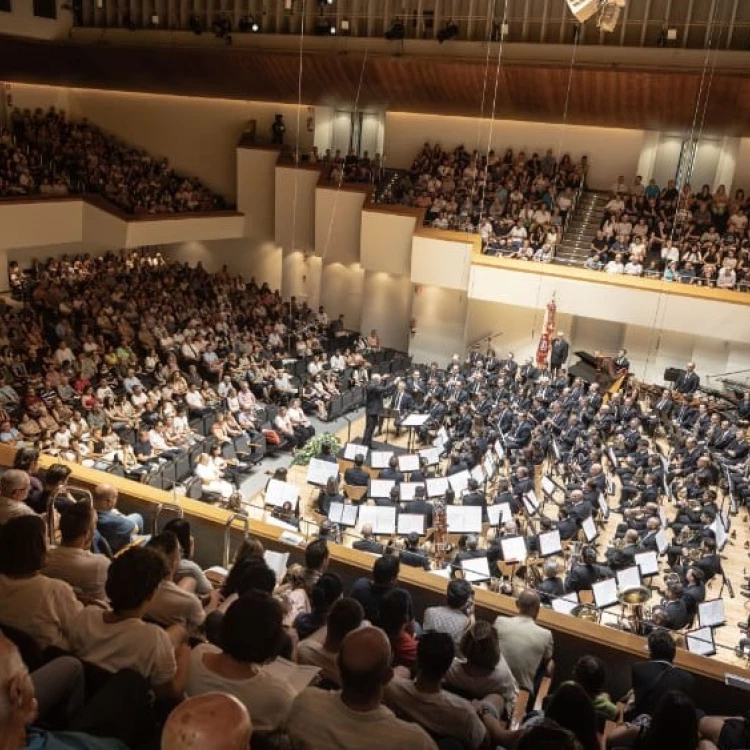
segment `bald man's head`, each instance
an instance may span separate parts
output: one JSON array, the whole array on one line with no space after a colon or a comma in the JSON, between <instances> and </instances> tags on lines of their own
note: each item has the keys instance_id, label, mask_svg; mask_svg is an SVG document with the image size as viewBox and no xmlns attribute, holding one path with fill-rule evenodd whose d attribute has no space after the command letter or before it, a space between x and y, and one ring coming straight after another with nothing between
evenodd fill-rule
<instances>
[{"instance_id":1,"label":"bald man's head","mask_svg":"<svg viewBox=\"0 0 750 750\"><path fill-rule=\"evenodd\" d=\"M114 508L116 504L118 495L117 489L113 485L107 484L100 484L95 489L93 495L93 501L94 507L98 510L108 510Z\"/></svg>"},{"instance_id":2,"label":"bald man's head","mask_svg":"<svg viewBox=\"0 0 750 750\"><path fill-rule=\"evenodd\" d=\"M218 693L210 693L192 697L177 706L169 716L163 730L160 750L204 750L209 747L213 750L247 750L252 734L252 725L246 706L236 698L228 694Z\"/></svg>"},{"instance_id":3,"label":"bald man's head","mask_svg":"<svg viewBox=\"0 0 750 750\"><path fill-rule=\"evenodd\" d=\"M371 701L378 697L393 675L391 667L391 648L388 638L381 629L373 627L364 627L349 633L341 643L338 658L338 664L341 676L344 698L356 701Z\"/></svg>"},{"instance_id":4,"label":"bald man's head","mask_svg":"<svg viewBox=\"0 0 750 750\"><path fill-rule=\"evenodd\" d=\"M519 595L517 603L520 614L536 619L540 608L540 599L536 591L526 589Z\"/></svg>"}]
</instances>

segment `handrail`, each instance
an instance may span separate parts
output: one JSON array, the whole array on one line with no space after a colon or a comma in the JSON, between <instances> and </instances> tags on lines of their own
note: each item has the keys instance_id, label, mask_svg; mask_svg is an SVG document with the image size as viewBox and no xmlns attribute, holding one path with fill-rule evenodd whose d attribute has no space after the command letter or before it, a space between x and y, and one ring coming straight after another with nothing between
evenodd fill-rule
<instances>
[{"instance_id":1,"label":"handrail","mask_svg":"<svg viewBox=\"0 0 750 750\"><path fill-rule=\"evenodd\" d=\"M153 526L153 533L154 535L158 534L158 520L163 511L167 511L176 514L179 519L184 518L184 509L178 503L168 502L159 502L154 515Z\"/></svg>"},{"instance_id":2,"label":"handrail","mask_svg":"<svg viewBox=\"0 0 750 750\"><path fill-rule=\"evenodd\" d=\"M230 558L229 551L230 553L231 531L232 527L235 520L242 520L244 527L244 538L248 537L250 533L250 520L247 515L240 513L234 513L227 518L225 525L223 551L223 564L225 568L229 569Z\"/></svg>"}]
</instances>

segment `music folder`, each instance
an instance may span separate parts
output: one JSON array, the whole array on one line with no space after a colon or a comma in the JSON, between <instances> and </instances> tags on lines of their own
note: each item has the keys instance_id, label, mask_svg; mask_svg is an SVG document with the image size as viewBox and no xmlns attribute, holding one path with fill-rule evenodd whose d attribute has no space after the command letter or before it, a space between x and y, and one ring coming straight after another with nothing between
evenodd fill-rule
<instances>
[{"instance_id":1,"label":"music folder","mask_svg":"<svg viewBox=\"0 0 750 750\"><path fill-rule=\"evenodd\" d=\"M485 476L484 471L481 464L478 464L472 468L470 472L470 476L476 480L480 485L485 481Z\"/></svg>"},{"instance_id":2,"label":"music folder","mask_svg":"<svg viewBox=\"0 0 750 750\"><path fill-rule=\"evenodd\" d=\"M496 526L507 523L508 521L512 520L512 512L510 504L506 502L494 505L487 506L487 513L489 522L492 526Z\"/></svg>"},{"instance_id":3,"label":"music folder","mask_svg":"<svg viewBox=\"0 0 750 750\"><path fill-rule=\"evenodd\" d=\"M551 606L554 612L562 614L570 615L572 612L579 604L578 594L575 592L559 597L551 599Z\"/></svg>"},{"instance_id":4,"label":"music folder","mask_svg":"<svg viewBox=\"0 0 750 750\"><path fill-rule=\"evenodd\" d=\"M394 480L371 479L370 481L369 496L373 498L389 498L391 490L396 484Z\"/></svg>"},{"instance_id":5,"label":"music folder","mask_svg":"<svg viewBox=\"0 0 750 750\"><path fill-rule=\"evenodd\" d=\"M339 471L338 463L320 460L321 459L311 458L308 467L306 483L321 486L325 486L330 478L337 479Z\"/></svg>"},{"instance_id":6,"label":"music folder","mask_svg":"<svg viewBox=\"0 0 750 750\"><path fill-rule=\"evenodd\" d=\"M528 554L524 536L514 536L512 537L505 537L500 540L504 561L508 562L525 563Z\"/></svg>"},{"instance_id":7,"label":"music folder","mask_svg":"<svg viewBox=\"0 0 750 750\"><path fill-rule=\"evenodd\" d=\"M656 551L645 551L647 552L638 553L634 555L635 562L639 569L642 577L647 577L659 574L658 559Z\"/></svg>"},{"instance_id":8,"label":"music folder","mask_svg":"<svg viewBox=\"0 0 750 750\"><path fill-rule=\"evenodd\" d=\"M410 501L414 500L416 488L425 486L424 482L403 482L399 484L400 496L400 501Z\"/></svg>"},{"instance_id":9,"label":"music folder","mask_svg":"<svg viewBox=\"0 0 750 750\"><path fill-rule=\"evenodd\" d=\"M398 467L400 472L407 472L418 471L420 467L419 456L416 454L404 454L398 456Z\"/></svg>"},{"instance_id":10,"label":"music folder","mask_svg":"<svg viewBox=\"0 0 750 750\"><path fill-rule=\"evenodd\" d=\"M666 536L663 530L658 530L655 535L655 539L659 555L665 554L669 546Z\"/></svg>"},{"instance_id":11,"label":"music folder","mask_svg":"<svg viewBox=\"0 0 750 750\"><path fill-rule=\"evenodd\" d=\"M491 578L487 556L482 556L461 561L461 567L465 579L471 582L477 582L490 579Z\"/></svg>"},{"instance_id":12,"label":"music folder","mask_svg":"<svg viewBox=\"0 0 750 750\"><path fill-rule=\"evenodd\" d=\"M711 627L702 627L686 633L686 645L689 652L704 656L712 656L716 654L716 648L713 630Z\"/></svg>"},{"instance_id":13,"label":"music folder","mask_svg":"<svg viewBox=\"0 0 750 750\"><path fill-rule=\"evenodd\" d=\"M430 478L426 479L426 489L428 497L432 498L435 497L442 497L448 489L448 479L444 477L440 477L438 478Z\"/></svg>"},{"instance_id":14,"label":"music folder","mask_svg":"<svg viewBox=\"0 0 750 750\"><path fill-rule=\"evenodd\" d=\"M343 458L347 460L354 461L357 455L362 455L366 461L369 452L369 448L361 444L349 442L345 445L344 449Z\"/></svg>"},{"instance_id":15,"label":"music folder","mask_svg":"<svg viewBox=\"0 0 750 750\"><path fill-rule=\"evenodd\" d=\"M332 502L330 505L328 517L331 521L340 525L352 527L357 525L358 506L344 503Z\"/></svg>"},{"instance_id":16,"label":"music folder","mask_svg":"<svg viewBox=\"0 0 750 750\"><path fill-rule=\"evenodd\" d=\"M545 557L561 553L562 551L561 539L559 531L555 529L538 535L539 548L540 552L540 556Z\"/></svg>"},{"instance_id":17,"label":"music folder","mask_svg":"<svg viewBox=\"0 0 750 750\"><path fill-rule=\"evenodd\" d=\"M706 627L716 627L724 625L726 622L723 599L715 599L702 602L698 606L698 614L699 624L701 628Z\"/></svg>"},{"instance_id":18,"label":"music folder","mask_svg":"<svg viewBox=\"0 0 750 750\"><path fill-rule=\"evenodd\" d=\"M616 572L617 585L620 593L624 590L637 587L641 585L641 580L639 568L636 564L632 566Z\"/></svg>"},{"instance_id":19,"label":"music folder","mask_svg":"<svg viewBox=\"0 0 750 750\"><path fill-rule=\"evenodd\" d=\"M598 532L593 518L594 517L590 516L582 520L582 528L587 542L591 542L598 536Z\"/></svg>"},{"instance_id":20,"label":"music folder","mask_svg":"<svg viewBox=\"0 0 750 750\"><path fill-rule=\"evenodd\" d=\"M608 505L607 501L603 493L599 493L598 500L599 507L601 511L603 517L606 521L609 517L610 513L610 509Z\"/></svg>"},{"instance_id":21,"label":"music folder","mask_svg":"<svg viewBox=\"0 0 750 750\"><path fill-rule=\"evenodd\" d=\"M470 475L467 470L463 470L447 477L450 486L457 495L467 488Z\"/></svg>"},{"instance_id":22,"label":"music folder","mask_svg":"<svg viewBox=\"0 0 750 750\"><path fill-rule=\"evenodd\" d=\"M370 464L373 469L383 469L388 467L390 459L393 455L393 451L372 451L371 453Z\"/></svg>"},{"instance_id":23,"label":"music folder","mask_svg":"<svg viewBox=\"0 0 750 750\"><path fill-rule=\"evenodd\" d=\"M265 503L279 508L283 507L284 502L288 501L292 504L292 508L296 509L299 497L299 490L296 485L278 480L274 479L270 479L265 490Z\"/></svg>"},{"instance_id":24,"label":"music folder","mask_svg":"<svg viewBox=\"0 0 750 750\"><path fill-rule=\"evenodd\" d=\"M429 414L412 413L400 422L402 427L413 428L422 427L430 418Z\"/></svg>"},{"instance_id":25,"label":"music folder","mask_svg":"<svg viewBox=\"0 0 750 750\"><path fill-rule=\"evenodd\" d=\"M448 505L446 509L447 527L449 532L454 533L480 533L482 528L482 508L478 506L458 506Z\"/></svg>"},{"instance_id":26,"label":"music folder","mask_svg":"<svg viewBox=\"0 0 750 750\"><path fill-rule=\"evenodd\" d=\"M483 463L485 472L488 480L492 479L495 473L496 465L491 452L488 451L485 456Z\"/></svg>"},{"instance_id":27,"label":"music folder","mask_svg":"<svg viewBox=\"0 0 750 750\"><path fill-rule=\"evenodd\" d=\"M424 535L425 525L425 515L419 514L399 513L397 520L397 533L400 535L408 535L414 531L421 536Z\"/></svg>"},{"instance_id":28,"label":"music folder","mask_svg":"<svg viewBox=\"0 0 750 750\"><path fill-rule=\"evenodd\" d=\"M494 449L497 456L498 460L502 462L505 457L505 450L499 438L494 445Z\"/></svg>"},{"instance_id":29,"label":"music folder","mask_svg":"<svg viewBox=\"0 0 750 750\"><path fill-rule=\"evenodd\" d=\"M544 475L541 479L541 487L544 493L551 496L554 492L556 488L555 484L550 477Z\"/></svg>"},{"instance_id":30,"label":"music folder","mask_svg":"<svg viewBox=\"0 0 750 750\"><path fill-rule=\"evenodd\" d=\"M396 508L373 506L361 506L359 509L359 518L360 528L366 524L371 524L374 534L379 535L391 535L395 533L396 529Z\"/></svg>"},{"instance_id":31,"label":"music folder","mask_svg":"<svg viewBox=\"0 0 750 750\"><path fill-rule=\"evenodd\" d=\"M617 603L618 599L617 582L616 578L609 578L592 584L592 589L595 603L597 608L601 609Z\"/></svg>"},{"instance_id":32,"label":"music folder","mask_svg":"<svg viewBox=\"0 0 750 750\"><path fill-rule=\"evenodd\" d=\"M428 466L433 466L439 464L441 452L439 448L425 448L419 450L418 453L419 456L425 458Z\"/></svg>"}]
</instances>

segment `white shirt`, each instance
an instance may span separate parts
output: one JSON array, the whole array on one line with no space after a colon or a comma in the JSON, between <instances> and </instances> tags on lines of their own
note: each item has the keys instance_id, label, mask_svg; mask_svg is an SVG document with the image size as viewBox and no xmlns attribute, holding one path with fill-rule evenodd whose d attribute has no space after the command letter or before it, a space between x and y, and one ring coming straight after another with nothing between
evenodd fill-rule
<instances>
[{"instance_id":1,"label":"white shirt","mask_svg":"<svg viewBox=\"0 0 750 750\"><path fill-rule=\"evenodd\" d=\"M192 650L186 686L186 695L191 696L214 692L229 693L241 701L247 708L253 724L253 731L268 732L279 729L285 722L295 698L295 692L290 684L267 672L261 667L255 676L244 679L228 679L208 669L203 662L205 654L220 653L219 649L210 644L202 644Z\"/></svg>"},{"instance_id":2,"label":"white shirt","mask_svg":"<svg viewBox=\"0 0 750 750\"><path fill-rule=\"evenodd\" d=\"M313 688L308 688L297 696L287 723L287 730L292 740L306 750L349 750L355 747L359 750L383 750L387 748L417 750L436 750L436 744L423 729L416 724L397 719L391 710L383 706L367 712L355 711L347 707L342 701L340 692L331 692Z\"/></svg>"},{"instance_id":3,"label":"white shirt","mask_svg":"<svg viewBox=\"0 0 750 750\"><path fill-rule=\"evenodd\" d=\"M76 615L83 609L83 605L78 601L70 585L63 581L39 575L21 579L12 579L0 573L0 623L23 631L33 638L42 649L52 645L68 651L71 628Z\"/></svg>"},{"instance_id":4,"label":"white shirt","mask_svg":"<svg viewBox=\"0 0 750 750\"><path fill-rule=\"evenodd\" d=\"M326 679L340 686L340 675L337 663L338 654L326 650L319 638L309 637L300 642L298 648L298 661L300 664L316 666L321 669L321 676Z\"/></svg>"},{"instance_id":5,"label":"white shirt","mask_svg":"<svg viewBox=\"0 0 750 750\"><path fill-rule=\"evenodd\" d=\"M196 410L205 408L205 402L199 391L195 390L193 391L188 391L185 396L185 401L189 407Z\"/></svg>"},{"instance_id":6,"label":"white shirt","mask_svg":"<svg viewBox=\"0 0 750 750\"><path fill-rule=\"evenodd\" d=\"M105 589L106 580L110 562L108 558L101 554L95 554L87 550L71 547L60 546L49 550L46 565L42 572L48 577L62 580L83 594L103 601L107 599Z\"/></svg>"},{"instance_id":7,"label":"white shirt","mask_svg":"<svg viewBox=\"0 0 750 750\"><path fill-rule=\"evenodd\" d=\"M160 584L148 606L146 612L148 617L163 625L179 624L185 626L190 632L195 630L205 621L205 613L199 599L192 593L180 587L171 580L165 580Z\"/></svg>"},{"instance_id":8,"label":"white shirt","mask_svg":"<svg viewBox=\"0 0 750 750\"><path fill-rule=\"evenodd\" d=\"M71 638L71 648L78 657L111 672L127 668L137 671L154 686L162 685L172 680L177 668L172 642L166 632L157 625L137 619L129 619L116 623L105 623L103 617L105 611L98 607L91 606L83 609L73 623Z\"/></svg>"},{"instance_id":9,"label":"white shirt","mask_svg":"<svg viewBox=\"0 0 750 750\"><path fill-rule=\"evenodd\" d=\"M13 518L24 515L35 515L34 510L24 502L19 502L14 499L0 496L0 525L3 525Z\"/></svg>"}]
</instances>

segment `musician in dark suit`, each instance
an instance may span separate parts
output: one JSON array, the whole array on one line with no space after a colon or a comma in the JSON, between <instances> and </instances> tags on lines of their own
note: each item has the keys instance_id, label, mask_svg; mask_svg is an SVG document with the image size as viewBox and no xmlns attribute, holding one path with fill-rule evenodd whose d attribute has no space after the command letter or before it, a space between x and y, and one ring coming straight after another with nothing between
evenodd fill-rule
<instances>
[{"instance_id":1,"label":"musician in dark suit","mask_svg":"<svg viewBox=\"0 0 750 750\"><path fill-rule=\"evenodd\" d=\"M349 485L361 487L365 487L368 486L370 477L366 471L362 468L364 464L364 454L355 454L354 465L346 470L344 474L344 482Z\"/></svg>"},{"instance_id":2,"label":"musician in dark suit","mask_svg":"<svg viewBox=\"0 0 750 750\"><path fill-rule=\"evenodd\" d=\"M383 413L384 407L384 397L390 394L398 381L398 379L392 384L383 384L381 375L377 373L372 376L372 379L365 389L365 398L366 424L362 440L362 444L368 447L372 447L372 437Z\"/></svg>"},{"instance_id":3,"label":"musician in dark suit","mask_svg":"<svg viewBox=\"0 0 750 750\"><path fill-rule=\"evenodd\" d=\"M630 363L627 357L627 350L623 348L619 350L618 355L614 358L613 363L615 368L618 373L625 372L629 370Z\"/></svg>"},{"instance_id":4,"label":"musician in dark suit","mask_svg":"<svg viewBox=\"0 0 750 750\"><path fill-rule=\"evenodd\" d=\"M364 524L361 529L362 538L355 541L352 546L354 549L380 555L384 554L384 546L378 542L373 537L373 530L371 524Z\"/></svg>"},{"instance_id":5,"label":"musician in dark suit","mask_svg":"<svg viewBox=\"0 0 750 750\"><path fill-rule=\"evenodd\" d=\"M596 562L596 550L592 547L588 546L583 548L581 555L581 562L573 566L565 581L565 589L569 592L578 592L584 590L591 590L594 583L613 576L613 571L609 568Z\"/></svg>"},{"instance_id":6,"label":"musician in dark suit","mask_svg":"<svg viewBox=\"0 0 750 750\"><path fill-rule=\"evenodd\" d=\"M434 478L434 470L429 469L427 460L424 456L420 456L419 462L420 466L419 470L411 472L409 478L410 482L423 482L428 478Z\"/></svg>"},{"instance_id":7,"label":"musician in dark suit","mask_svg":"<svg viewBox=\"0 0 750 750\"><path fill-rule=\"evenodd\" d=\"M401 422L414 408L414 401L412 397L406 390L406 382L398 382L397 390L392 399L391 409L394 415L395 423L398 432Z\"/></svg>"},{"instance_id":8,"label":"musician in dark suit","mask_svg":"<svg viewBox=\"0 0 750 750\"><path fill-rule=\"evenodd\" d=\"M508 448L515 449L526 447L531 442L532 432L532 426L527 417L527 413L523 412L519 414L519 422L512 436L508 437L507 442Z\"/></svg>"},{"instance_id":9,"label":"musician in dark suit","mask_svg":"<svg viewBox=\"0 0 750 750\"><path fill-rule=\"evenodd\" d=\"M400 562L411 567L421 568L426 571L430 570L430 563L427 556L419 547L419 534L415 532L411 532L407 538L405 548L400 552L399 557Z\"/></svg>"},{"instance_id":10,"label":"musician in dark suit","mask_svg":"<svg viewBox=\"0 0 750 750\"><path fill-rule=\"evenodd\" d=\"M388 498L379 497L373 499L374 505L381 507L397 508L399 503L400 496L398 485L394 485L391 489Z\"/></svg>"},{"instance_id":11,"label":"musician in dark suit","mask_svg":"<svg viewBox=\"0 0 750 750\"><path fill-rule=\"evenodd\" d=\"M426 498L425 488L421 486L415 488L414 500L405 502L401 505L403 512L411 514L417 514L425 516L425 528L428 529L433 526L434 512L434 506Z\"/></svg>"},{"instance_id":12,"label":"musician in dark suit","mask_svg":"<svg viewBox=\"0 0 750 750\"><path fill-rule=\"evenodd\" d=\"M318 512L327 517L329 513L331 502L344 503L344 497L338 492L338 483L335 478L330 477L327 482L326 487L320 491L317 502Z\"/></svg>"},{"instance_id":13,"label":"musician in dark suit","mask_svg":"<svg viewBox=\"0 0 750 750\"><path fill-rule=\"evenodd\" d=\"M627 719L643 714L653 715L663 695L668 691L677 690L695 698L695 681L693 675L673 665L676 652L676 646L671 634L663 629L655 629L648 635L649 660L633 664L631 674L631 683L634 694L634 706Z\"/></svg>"},{"instance_id":14,"label":"musician in dark suit","mask_svg":"<svg viewBox=\"0 0 750 750\"><path fill-rule=\"evenodd\" d=\"M537 590L540 596L540 600L542 604L549 604L553 598L557 598L563 596L565 592L564 580L559 577L559 566L557 560L549 557L544 564L544 579L537 585Z\"/></svg>"},{"instance_id":15,"label":"musician in dark suit","mask_svg":"<svg viewBox=\"0 0 750 750\"><path fill-rule=\"evenodd\" d=\"M397 457L394 455L390 457L388 467L381 470L378 475L378 479L388 480L392 480L398 483L402 482L404 479L404 475L398 468L398 462Z\"/></svg>"},{"instance_id":16,"label":"musician in dark suit","mask_svg":"<svg viewBox=\"0 0 750 750\"><path fill-rule=\"evenodd\" d=\"M686 366L685 372L681 373L675 382L675 389L678 393L687 394L692 394L700 387L700 378L695 371L695 365L693 362L689 362Z\"/></svg>"},{"instance_id":17,"label":"musician in dark suit","mask_svg":"<svg viewBox=\"0 0 750 750\"><path fill-rule=\"evenodd\" d=\"M683 591L684 598L689 598L693 600L696 606L704 601L706 597L705 577L702 570L696 567L689 567L686 573Z\"/></svg>"},{"instance_id":18,"label":"musician in dark suit","mask_svg":"<svg viewBox=\"0 0 750 750\"><path fill-rule=\"evenodd\" d=\"M486 498L484 493L480 490L478 481L473 477L468 480L467 488L468 492L464 495L462 504L465 506L481 507L483 522L487 520Z\"/></svg>"},{"instance_id":19,"label":"musician in dark suit","mask_svg":"<svg viewBox=\"0 0 750 750\"><path fill-rule=\"evenodd\" d=\"M622 570L635 564L635 554L641 551L639 544L639 536L637 531L630 529L625 533L624 540L624 544L621 548L614 547L607 549L606 556L609 567L616 571Z\"/></svg>"},{"instance_id":20,"label":"musician in dark suit","mask_svg":"<svg viewBox=\"0 0 750 750\"><path fill-rule=\"evenodd\" d=\"M679 582L673 582L668 584L666 592L666 596L661 605L654 614L654 624L672 630L678 630L687 626L691 620L691 616L684 598L684 594L683 585Z\"/></svg>"},{"instance_id":21,"label":"musician in dark suit","mask_svg":"<svg viewBox=\"0 0 750 750\"><path fill-rule=\"evenodd\" d=\"M483 557L487 557L487 550L479 549L476 535L472 534L466 536L465 547L457 553L453 561L453 568L462 568L463 561L466 561Z\"/></svg>"},{"instance_id":22,"label":"musician in dark suit","mask_svg":"<svg viewBox=\"0 0 750 750\"><path fill-rule=\"evenodd\" d=\"M569 344L565 339L565 335L562 331L558 331L557 335L553 340L551 344L550 357L550 366L553 371L558 369L566 364L569 354Z\"/></svg>"}]
</instances>

